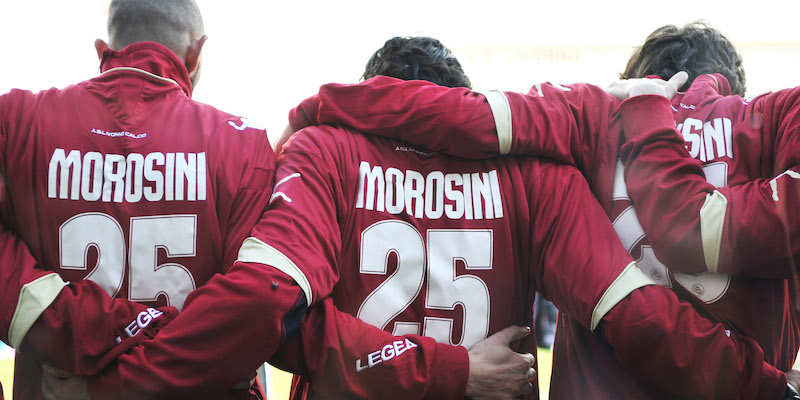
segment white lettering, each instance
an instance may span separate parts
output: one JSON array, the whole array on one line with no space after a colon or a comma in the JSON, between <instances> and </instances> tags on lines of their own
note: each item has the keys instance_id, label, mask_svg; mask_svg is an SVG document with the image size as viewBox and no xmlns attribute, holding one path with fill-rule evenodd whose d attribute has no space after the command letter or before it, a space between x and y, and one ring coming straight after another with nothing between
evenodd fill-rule
<instances>
[{"instance_id":1,"label":"white lettering","mask_svg":"<svg viewBox=\"0 0 800 400\"><path fill-rule=\"evenodd\" d=\"M153 319L157 318L163 315L163 313L154 308L148 308L147 311Z\"/></svg>"},{"instance_id":2,"label":"white lettering","mask_svg":"<svg viewBox=\"0 0 800 400\"><path fill-rule=\"evenodd\" d=\"M362 161L359 167L360 180L359 183L359 189L356 207L371 210L375 209L376 198L375 197L377 192L377 203L378 207L376 211L383 212L384 208L385 180L382 168L378 166L371 169L369 163ZM363 196L366 191L366 200Z\"/></svg>"},{"instance_id":3,"label":"white lettering","mask_svg":"<svg viewBox=\"0 0 800 400\"><path fill-rule=\"evenodd\" d=\"M700 143L701 145L700 134L698 131L702 129L702 122L696 119L688 118L682 125L681 132L687 145L686 147L692 158L696 158L700 153Z\"/></svg>"},{"instance_id":4,"label":"white lettering","mask_svg":"<svg viewBox=\"0 0 800 400\"><path fill-rule=\"evenodd\" d=\"M399 170L391 167L386 169L385 175L386 183L386 211L392 214L399 214L404 210L405 198L403 187L403 173Z\"/></svg>"},{"instance_id":5,"label":"white lettering","mask_svg":"<svg viewBox=\"0 0 800 400\"><path fill-rule=\"evenodd\" d=\"M80 152L76 150L71 151L67 157L63 149L56 149L54 152L49 164L48 183L48 198L59 198L66 199L69 190L70 174L70 170L72 170L71 179L72 183L71 190L73 200L77 200L79 182L78 178L80 175ZM59 180L59 175L57 174L59 169L61 170L60 179L60 189L56 195L56 190Z\"/></svg>"},{"instance_id":6,"label":"white lettering","mask_svg":"<svg viewBox=\"0 0 800 400\"><path fill-rule=\"evenodd\" d=\"M721 118L717 118L712 121L708 121L704 123L703 134L705 140L706 158L708 160L716 159L714 150L716 149L716 155L721 156L725 154L725 145L724 130Z\"/></svg>"},{"instance_id":7,"label":"white lettering","mask_svg":"<svg viewBox=\"0 0 800 400\"><path fill-rule=\"evenodd\" d=\"M138 325L136 320L135 320L126 326L125 330L126 334L130 337L132 337L139 333L140 329Z\"/></svg>"},{"instance_id":8,"label":"white lettering","mask_svg":"<svg viewBox=\"0 0 800 400\"><path fill-rule=\"evenodd\" d=\"M445 214L450 219L461 219L464 215L464 193L455 189L455 186L462 186L462 178L460 174L447 174L445 177L445 195L447 199L453 202L452 204L445 204Z\"/></svg>"},{"instance_id":9,"label":"white lettering","mask_svg":"<svg viewBox=\"0 0 800 400\"><path fill-rule=\"evenodd\" d=\"M696 158L703 162L709 162L719 158L726 157L733 158L733 147L732 124L730 118L715 118L705 122L692 118L687 118L684 122L677 125L678 131L682 133L685 143L686 148L692 158Z\"/></svg>"},{"instance_id":10,"label":"white lettering","mask_svg":"<svg viewBox=\"0 0 800 400\"><path fill-rule=\"evenodd\" d=\"M89 152L84 155L83 162L81 184L81 195L85 200L92 201L100 200L102 194L103 178L103 154L96 152Z\"/></svg>"},{"instance_id":11,"label":"white lettering","mask_svg":"<svg viewBox=\"0 0 800 400\"><path fill-rule=\"evenodd\" d=\"M87 152L82 158L79 150L73 150L68 153L63 149L55 149L49 161L48 176L48 196L51 198L92 201L137 203L143 200L150 201L172 200L203 201L207 199L207 177L205 153L165 153L156 152L147 154L131 153L126 156L115 154L104 154L97 152Z\"/></svg>"},{"instance_id":12,"label":"white lettering","mask_svg":"<svg viewBox=\"0 0 800 400\"><path fill-rule=\"evenodd\" d=\"M106 155L103 169L104 177L102 201L107 202L111 201L113 191L113 201L118 203L122 202L123 196L125 169L125 158L120 155L110 154L112 155Z\"/></svg>"},{"instance_id":13,"label":"white lettering","mask_svg":"<svg viewBox=\"0 0 800 400\"><path fill-rule=\"evenodd\" d=\"M489 179L487 173L472 173L473 201L475 219L483 219L484 211L485 210L486 219L493 219L494 217L493 207L488 206L492 204L491 197L491 191Z\"/></svg>"},{"instance_id":14,"label":"white lettering","mask_svg":"<svg viewBox=\"0 0 800 400\"><path fill-rule=\"evenodd\" d=\"M141 311L138 315L136 319L137 325L142 329L143 329L149 325L152 320L152 316L146 311Z\"/></svg>"},{"instance_id":15,"label":"white lettering","mask_svg":"<svg viewBox=\"0 0 800 400\"><path fill-rule=\"evenodd\" d=\"M143 177L144 157L140 154L132 154L127 157L126 176L126 182L133 184L126 185L125 197L125 201L131 203L138 202L142 198L143 184Z\"/></svg>"},{"instance_id":16,"label":"white lettering","mask_svg":"<svg viewBox=\"0 0 800 400\"><path fill-rule=\"evenodd\" d=\"M365 366L360 358L356 360L356 372L360 372L366 369L371 368L380 363L389 361L394 358L399 356L407 351L419 346L410 340L411 339L406 338L404 340L400 340L384 345L380 350L367 354L367 363Z\"/></svg>"},{"instance_id":17,"label":"white lettering","mask_svg":"<svg viewBox=\"0 0 800 400\"><path fill-rule=\"evenodd\" d=\"M380 355L381 351L379 350L368 355L368 364L371 369L373 367L382 361L380 357Z\"/></svg>"},{"instance_id":18,"label":"white lettering","mask_svg":"<svg viewBox=\"0 0 800 400\"><path fill-rule=\"evenodd\" d=\"M444 197L443 193L444 189L444 174L439 171L434 171L427 175L425 182L425 192L428 194L425 199L425 216L429 219L437 219L441 218L444 212Z\"/></svg>"},{"instance_id":19,"label":"white lettering","mask_svg":"<svg viewBox=\"0 0 800 400\"><path fill-rule=\"evenodd\" d=\"M423 214L424 203L423 196L425 191L424 184L425 179L420 172L408 170L406 172L406 185L405 190L406 194L405 205L407 210L415 210L409 214L411 214L416 218L422 218Z\"/></svg>"},{"instance_id":20,"label":"white lettering","mask_svg":"<svg viewBox=\"0 0 800 400\"><path fill-rule=\"evenodd\" d=\"M504 214L501 190L497 171L446 175L440 171L433 171L425 175L413 170L402 171L391 167L385 169L379 166L371 166L367 161L362 161L359 168L359 187L356 208L390 213L395 215L403 213L418 218L438 219L444 216L450 219L486 219L503 218Z\"/></svg>"},{"instance_id":21,"label":"white lettering","mask_svg":"<svg viewBox=\"0 0 800 400\"><path fill-rule=\"evenodd\" d=\"M401 341L395 341L394 343L393 341L394 349L394 353L397 357L398 356L405 352L408 348L404 346L403 342Z\"/></svg>"},{"instance_id":22,"label":"white lettering","mask_svg":"<svg viewBox=\"0 0 800 400\"><path fill-rule=\"evenodd\" d=\"M369 368L369 366L362 366L361 363L361 359L357 359L356 364L356 372L360 372L364 370L365 369Z\"/></svg>"},{"instance_id":23,"label":"white lettering","mask_svg":"<svg viewBox=\"0 0 800 400\"><path fill-rule=\"evenodd\" d=\"M470 174L462 174L463 191L464 195L465 207L464 205L465 213L465 219L470 220L474 219L473 218L472 191Z\"/></svg>"},{"instance_id":24,"label":"white lettering","mask_svg":"<svg viewBox=\"0 0 800 400\"><path fill-rule=\"evenodd\" d=\"M391 359L395 356L394 351L394 345L392 344L386 344L382 349L381 354L381 358L383 361L387 361Z\"/></svg>"},{"instance_id":25,"label":"white lettering","mask_svg":"<svg viewBox=\"0 0 800 400\"><path fill-rule=\"evenodd\" d=\"M153 183L144 188L144 196L147 200L152 202L159 201L164 197L164 174L155 167L158 166L164 166L165 162L165 157L163 153L157 152L148 154L145 158L145 166L144 175L145 179Z\"/></svg>"},{"instance_id":26,"label":"white lettering","mask_svg":"<svg viewBox=\"0 0 800 400\"><path fill-rule=\"evenodd\" d=\"M162 316L163 313L153 308L149 308L144 311L140 312L134 320L129 324L128 324L124 330L129 337L132 337L139 333L142 329L146 328L152 321ZM120 341L118 337L118 339L118 344Z\"/></svg>"},{"instance_id":27,"label":"white lettering","mask_svg":"<svg viewBox=\"0 0 800 400\"><path fill-rule=\"evenodd\" d=\"M165 193L165 197L167 201L174 201L175 177L175 153L168 153L166 156L166 176Z\"/></svg>"}]
</instances>

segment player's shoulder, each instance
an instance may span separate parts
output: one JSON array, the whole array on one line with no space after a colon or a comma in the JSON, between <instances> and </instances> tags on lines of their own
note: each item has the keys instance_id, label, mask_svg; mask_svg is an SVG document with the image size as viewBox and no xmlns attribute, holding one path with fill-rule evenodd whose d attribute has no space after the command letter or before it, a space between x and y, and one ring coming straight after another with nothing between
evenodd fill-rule
<instances>
[{"instance_id":1,"label":"player's shoulder","mask_svg":"<svg viewBox=\"0 0 800 400\"><path fill-rule=\"evenodd\" d=\"M552 186L557 187L560 185L569 185L574 179L585 180L582 174L576 167L545 158L533 157L517 157L506 159L506 165L514 165L520 170L524 182L530 187Z\"/></svg>"},{"instance_id":2,"label":"player's shoulder","mask_svg":"<svg viewBox=\"0 0 800 400\"><path fill-rule=\"evenodd\" d=\"M18 122L26 121L28 122L44 116L50 116L63 114L68 112L64 106L74 103L74 99L72 99L65 93L68 89L72 89L74 85L64 89L52 88L35 92L23 89L12 89L8 92L0 96L0 114L4 121L14 120Z\"/></svg>"},{"instance_id":3,"label":"player's shoulder","mask_svg":"<svg viewBox=\"0 0 800 400\"><path fill-rule=\"evenodd\" d=\"M207 104L191 100L190 105L193 111L186 114L184 122L199 133L207 138L210 147L222 150L232 148L242 153L259 152L266 146L271 151L269 141L265 127L258 120L248 117L229 113Z\"/></svg>"},{"instance_id":4,"label":"player's shoulder","mask_svg":"<svg viewBox=\"0 0 800 400\"><path fill-rule=\"evenodd\" d=\"M316 125L306 127L294 133L288 142L284 145L284 151L300 151L322 154L341 151L343 149L350 149L354 148L354 144L361 136L348 127L327 125Z\"/></svg>"},{"instance_id":5,"label":"player's shoulder","mask_svg":"<svg viewBox=\"0 0 800 400\"><path fill-rule=\"evenodd\" d=\"M1 96L4 107L11 107L15 106L19 107L23 107L40 102L44 99L50 97L55 97L59 96L63 93L63 89L52 88L35 92L24 89L17 89L15 88L6 93Z\"/></svg>"},{"instance_id":6,"label":"player's shoulder","mask_svg":"<svg viewBox=\"0 0 800 400\"><path fill-rule=\"evenodd\" d=\"M229 135L254 134L262 134L266 133L265 126L255 119L246 116L236 115L222 110L211 105L193 100L190 103L194 110L194 114L198 114L201 119L205 122L210 123L213 131Z\"/></svg>"}]
</instances>

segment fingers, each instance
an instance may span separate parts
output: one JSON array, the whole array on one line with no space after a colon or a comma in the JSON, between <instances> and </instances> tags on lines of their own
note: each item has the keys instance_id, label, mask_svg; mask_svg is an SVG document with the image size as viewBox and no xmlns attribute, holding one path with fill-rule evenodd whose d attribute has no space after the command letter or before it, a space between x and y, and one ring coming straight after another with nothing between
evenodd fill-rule
<instances>
[{"instance_id":1,"label":"fingers","mask_svg":"<svg viewBox=\"0 0 800 400\"><path fill-rule=\"evenodd\" d=\"M520 353L519 355L524 359L529 367L533 365L535 361L535 357L534 355L530 353L526 353L522 354Z\"/></svg>"},{"instance_id":2,"label":"fingers","mask_svg":"<svg viewBox=\"0 0 800 400\"><path fill-rule=\"evenodd\" d=\"M519 340L527 336L531 332L531 328L529 327L509 326L491 336L489 339L493 338L499 341L503 344L507 346L512 342Z\"/></svg>"},{"instance_id":3,"label":"fingers","mask_svg":"<svg viewBox=\"0 0 800 400\"><path fill-rule=\"evenodd\" d=\"M687 82L689 77L687 72L683 71L679 71L671 77L668 81L671 87L672 87L677 91Z\"/></svg>"},{"instance_id":4,"label":"fingers","mask_svg":"<svg viewBox=\"0 0 800 400\"><path fill-rule=\"evenodd\" d=\"M669 99L673 98L688 80L688 74L684 71L679 71L670 78L665 84L666 97Z\"/></svg>"},{"instance_id":5,"label":"fingers","mask_svg":"<svg viewBox=\"0 0 800 400\"><path fill-rule=\"evenodd\" d=\"M628 90L626 81L614 81L606 87L606 92L613 96L619 100L623 100L628 97Z\"/></svg>"},{"instance_id":6,"label":"fingers","mask_svg":"<svg viewBox=\"0 0 800 400\"><path fill-rule=\"evenodd\" d=\"M535 369L531 367L530 369L529 367L526 373L526 380L529 382L531 382L535 380L537 376L536 370Z\"/></svg>"},{"instance_id":7,"label":"fingers","mask_svg":"<svg viewBox=\"0 0 800 400\"><path fill-rule=\"evenodd\" d=\"M518 396L522 396L530 394L533 392L534 385L530 382L527 382L519 387L518 392Z\"/></svg>"}]
</instances>

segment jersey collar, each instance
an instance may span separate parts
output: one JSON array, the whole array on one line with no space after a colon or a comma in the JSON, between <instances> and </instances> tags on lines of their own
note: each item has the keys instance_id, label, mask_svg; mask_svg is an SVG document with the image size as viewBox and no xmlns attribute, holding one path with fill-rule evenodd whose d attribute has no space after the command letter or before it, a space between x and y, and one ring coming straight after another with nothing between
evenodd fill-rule
<instances>
[{"instance_id":1,"label":"jersey collar","mask_svg":"<svg viewBox=\"0 0 800 400\"><path fill-rule=\"evenodd\" d=\"M148 76L171 82L177 85L191 98L192 86L187 69L177 56L165 46L154 42L139 42L130 45L118 51L106 49L101 60L101 70L102 74L120 70L136 71Z\"/></svg>"}]
</instances>

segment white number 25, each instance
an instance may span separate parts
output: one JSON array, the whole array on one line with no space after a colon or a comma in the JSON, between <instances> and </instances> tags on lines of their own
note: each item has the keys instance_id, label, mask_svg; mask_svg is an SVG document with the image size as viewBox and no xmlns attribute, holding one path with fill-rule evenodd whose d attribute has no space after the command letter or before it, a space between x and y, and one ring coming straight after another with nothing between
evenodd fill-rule
<instances>
[{"instance_id":1,"label":"white number 25","mask_svg":"<svg viewBox=\"0 0 800 400\"><path fill-rule=\"evenodd\" d=\"M165 249L167 257L192 257L196 255L196 215L171 215L130 218L129 252L126 247L123 229L113 217L102 213L83 213L70 218L59 229L59 240L60 264L62 269L83 270L89 269L87 257L90 248L94 247L97 253L97 265L84 277L100 285L113 297L118 294L122 286L127 260L129 279L128 295L130 300L140 302L156 300L159 294L165 294L168 304L181 309L186 297L196 286L191 272L179 263L158 263L158 248Z\"/></svg>"},{"instance_id":2,"label":"white number 25","mask_svg":"<svg viewBox=\"0 0 800 400\"><path fill-rule=\"evenodd\" d=\"M487 336L489 326L490 298L488 287L482 279L471 274L456 275L456 260L463 260L467 270L488 270L492 268L493 234L491 230L445 230L435 229L427 230L427 241L414 226L402 221L391 220L375 223L362 232L360 273L386 275L389 255L395 253L397 260L397 269L383 283L370 293L360 307L357 317L384 330L388 323L406 309L420 294L427 275L427 289L425 295L425 305L426 309L455 310L457 304L461 304L463 309L463 323L460 342L453 344L454 319L446 318L424 317L422 329L423 334L440 342L469 347ZM393 329L395 335L420 334L420 321L396 322Z\"/></svg>"}]
</instances>

